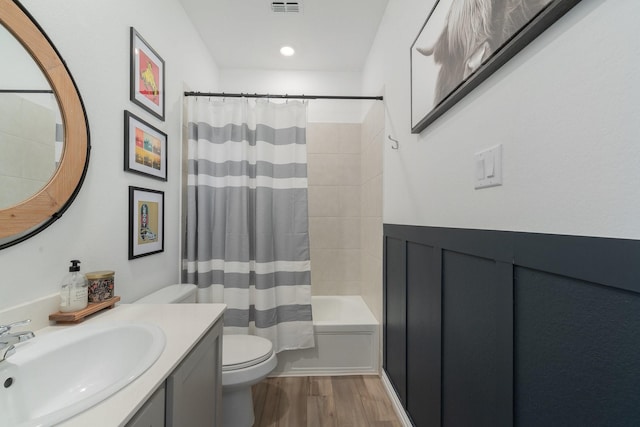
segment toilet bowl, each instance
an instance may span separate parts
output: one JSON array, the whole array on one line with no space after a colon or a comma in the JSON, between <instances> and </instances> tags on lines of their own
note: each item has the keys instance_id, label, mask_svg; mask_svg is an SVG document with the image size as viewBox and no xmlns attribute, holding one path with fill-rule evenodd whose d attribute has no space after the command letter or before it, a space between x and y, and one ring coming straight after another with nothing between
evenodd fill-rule
<instances>
[{"instance_id":1,"label":"toilet bowl","mask_svg":"<svg viewBox=\"0 0 640 427\"><path fill-rule=\"evenodd\" d=\"M251 387L266 378L277 366L277 358L270 340L261 337L249 335L223 335L223 358L222 379L223 391L222 395L223 405L223 427L251 427L254 422L254 413Z\"/></svg>"},{"instance_id":2,"label":"toilet bowl","mask_svg":"<svg viewBox=\"0 0 640 427\"><path fill-rule=\"evenodd\" d=\"M254 414L251 387L265 378L277 365L277 358L270 340L261 337L246 335L237 335L223 335L222 344L222 403L223 427L251 427L254 422ZM195 303L197 286L191 284L178 284L165 287L138 300L134 303L151 304L176 303Z\"/></svg>"}]
</instances>

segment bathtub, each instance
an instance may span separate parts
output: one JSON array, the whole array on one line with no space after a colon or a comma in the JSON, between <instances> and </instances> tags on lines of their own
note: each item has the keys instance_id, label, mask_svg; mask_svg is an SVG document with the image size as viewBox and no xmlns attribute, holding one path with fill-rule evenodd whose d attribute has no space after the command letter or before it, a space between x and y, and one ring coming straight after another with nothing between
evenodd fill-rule
<instances>
[{"instance_id":1,"label":"bathtub","mask_svg":"<svg viewBox=\"0 0 640 427\"><path fill-rule=\"evenodd\" d=\"M271 376L297 376L368 374L379 374L379 324L364 301L360 296L312 296L312 307L315 342L315 348L301 350L283 351L278 354L278 365Z\"/></svg>"}]
</instances>

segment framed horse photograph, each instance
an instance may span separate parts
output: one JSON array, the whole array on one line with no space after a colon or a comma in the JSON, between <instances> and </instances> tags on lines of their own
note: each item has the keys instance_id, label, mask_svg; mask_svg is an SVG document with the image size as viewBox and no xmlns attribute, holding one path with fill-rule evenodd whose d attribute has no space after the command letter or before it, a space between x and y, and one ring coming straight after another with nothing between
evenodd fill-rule
<instances>
[{"instance_id":1,"label":"framed horse photograph","mask_svg":"<svg viewBox=\"0 0 640 427\"><path fill-rule=\"evenodd\" d=\"M130 66L130 100L155 116L161 120L164 120L165 110L165 65L164 61L160 56L143 38L132 26L130 32L131 57Z\"/></svg>"},{"instance_id":2,"label":"framed horse photograph","mask_svg":"<svg viewBox=\"0 0 640 427\"><path fill-rule=\"evenodd\" d=\"M459 101L581 0L437 0L410 49L411 73L411 121L412 133L419 133Z\"/></svg>"}]
</instances>

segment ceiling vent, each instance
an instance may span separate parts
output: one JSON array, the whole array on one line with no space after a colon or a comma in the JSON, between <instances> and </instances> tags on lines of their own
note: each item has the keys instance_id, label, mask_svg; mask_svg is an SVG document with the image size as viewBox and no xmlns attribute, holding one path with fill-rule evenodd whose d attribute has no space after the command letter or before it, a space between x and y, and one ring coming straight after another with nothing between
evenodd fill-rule
<instances>
[{"instance_id":1,"label":"ceiling vent","mask_svg":"<svg viewBox=\"0 0 640 427\"><path fill-rule=\"evenodd\" d=\"M302 13L302 7L301 2L277 2L275 1L271 3L271 8L272 12L277 13Z\"/></svg>"}]
</instances>

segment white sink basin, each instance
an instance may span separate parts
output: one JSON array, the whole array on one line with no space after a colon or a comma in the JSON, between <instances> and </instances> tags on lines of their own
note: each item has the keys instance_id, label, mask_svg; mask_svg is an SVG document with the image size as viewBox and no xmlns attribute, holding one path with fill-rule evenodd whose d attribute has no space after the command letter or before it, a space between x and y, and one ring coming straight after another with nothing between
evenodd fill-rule
<instances>
[{"instance_id":1,"label":"white sink basin","mask_svg":"<svg viewBox=\"0 0 640 427\"><path fill-rule=\"evenodd\" d=\"M49 426L69 418L91 407L121 389L143 373L155 362L164 349L166 337L159 327L148 323L115 322L80 325L38 336L16 346L16 353L0 363L0 427Z\"/></svg>"}]
</instances>

